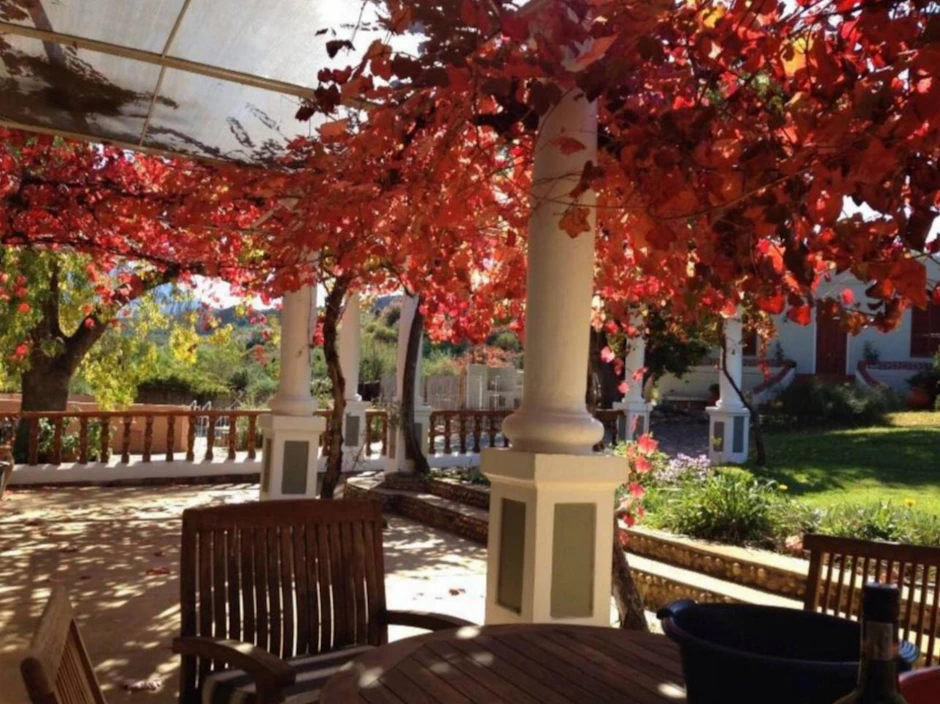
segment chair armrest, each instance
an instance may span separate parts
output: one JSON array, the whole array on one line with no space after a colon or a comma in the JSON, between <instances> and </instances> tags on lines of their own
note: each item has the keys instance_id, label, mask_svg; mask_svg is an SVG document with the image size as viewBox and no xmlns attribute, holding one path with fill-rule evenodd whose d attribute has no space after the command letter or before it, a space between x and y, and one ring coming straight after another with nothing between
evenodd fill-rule
<instances>
[{"instance_id":1,"label":"chair armrest","mask_svg":"<svg viewBox=\"0 0 940 704\"><path fill-rule=\"evenodd\" d=\"M390 625L400 625L434 631L458 628L468 626L477 626L478 624L456 617L440 614L426 612L387 610L386 615L386 622Z\"/></svg>"},{"instance_id":2,"label":"chair armrest","mask_svg":"<svg viewBox=\"0 0 940 704\"><path fill-rule=\"evenodd\" d=\"M277 704L283 701L281 689L295 683L296 674L289 664L258 646L233 640L214 639L209 637L190 636L175 638L172 643L172 652L186 656L192 656L222 663L245 671L256 683L260 704Z\"/></svg>"}]
</instances>

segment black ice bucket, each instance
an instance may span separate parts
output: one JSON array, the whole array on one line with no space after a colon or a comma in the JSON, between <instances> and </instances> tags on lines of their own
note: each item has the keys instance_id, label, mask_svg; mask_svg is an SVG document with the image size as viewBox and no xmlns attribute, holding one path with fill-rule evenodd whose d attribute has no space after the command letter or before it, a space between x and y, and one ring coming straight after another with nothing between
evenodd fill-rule
<instances>
[{"instance_id":1,"label":"black ice bucket","mask_svg":"<svg viewBox=\"0 0 940 704\"><path fill-rule=\"evenodd\" d=\"M860 624L854 621L795 609L739 604L697 604L689 599L672 603L658 612L666 635L679 644L689 704L830 704L853 689L858 675ZM902 671L909 670L917 660L918 650L912 643L902 642L899 654L899 666Z\"/></svg>"}]
</instances>

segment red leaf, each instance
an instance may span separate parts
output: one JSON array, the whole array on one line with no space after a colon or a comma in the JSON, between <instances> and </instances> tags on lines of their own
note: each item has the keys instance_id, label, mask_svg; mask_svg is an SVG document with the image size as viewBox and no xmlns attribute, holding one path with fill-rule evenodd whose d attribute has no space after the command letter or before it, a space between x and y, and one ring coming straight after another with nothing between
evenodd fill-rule
<instances>
[{"instance_id":1,"label":"red leaf","mask_svg":"<svg viewBox=\"0 0 940 704\"><path fill-rule=\"evenodd\" d=\"M804 305L800 305L791 308L787 313L787 317L798 324L804 326L809 325L812 319L812 310L810 306Z\"/></svg>"},{"instance_id":2,"label":"red leaf","mask_svg":"<svg viewBox=\"0 0 940 704\"><path fill-rule=\"evenodd\" d=\"M588 232L592 229L589 219L590 210L584 206L573 205L568 207L559 222L559 226L573 239L583 232Z\"/></svg>"},{"instance_id":3,"label":"red leaf","mask_svg":"<svg viewBox=\"0 0 940 704\"><path fill-rule=\"evenodd\" d=\"M552 144L558 147L563 154L570 155L585 149L587 147L580 141L567 135L562 135L553 140Z\"/></svg>"},{"instance_id":4,"label":"red leaf","mask_svg":"<svg viewBox=\"0 0 940 704\"><path fill-rule=\"evenodd\" d=\"M841 291L841 301L844 306L848 306L852 304L855 300L855 296L853 290L846 288Z\"/></svg>"}]
</instances>

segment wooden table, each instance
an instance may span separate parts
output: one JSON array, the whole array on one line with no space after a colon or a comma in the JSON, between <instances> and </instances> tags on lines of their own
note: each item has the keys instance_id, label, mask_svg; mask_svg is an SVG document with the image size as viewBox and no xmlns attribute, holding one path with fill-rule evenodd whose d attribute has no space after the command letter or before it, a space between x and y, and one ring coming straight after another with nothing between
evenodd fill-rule
<instances>
[{"instance_id":1,"label":"wooden table","mask_svg":"<svg viewBox=\"0 0 940 704\"><path fill-rule=\"evenodd\" d=\"M597 627L542 625L510 625L461 628L410 638L377 648L351 663L329 680L321 695L321 704L350 704L357 701L373 704L461 704L503 702L514 704L547 704L608 702L652 704L686 702L678 648L664 636Z\"/></svg>"}]
</instances>

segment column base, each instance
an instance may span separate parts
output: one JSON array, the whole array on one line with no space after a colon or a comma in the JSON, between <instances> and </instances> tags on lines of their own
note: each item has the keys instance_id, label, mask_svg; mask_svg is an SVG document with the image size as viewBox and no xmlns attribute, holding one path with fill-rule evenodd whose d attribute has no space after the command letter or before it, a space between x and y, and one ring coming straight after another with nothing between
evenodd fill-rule
<instances>
[{"instance_id":1,"label":"column base","mask_svg":"<svg viewBox=\"0 0 940 704\"><path fill-rule=\"evenodd\" d=\"M750 413L746 408L732 408L715 406L705 409L709 416L709 458L712 463L723 464L740 464L747 461L749 454L749 435Z\"/></svg>"},{"instance_id":2,"label":"column base","mask_svg":"<svg viewBox=\"0 0 940 704\"><path fill-rule=\"evenodd\" d=\"M347 400L343 424L343 471L353 471L364 457L364 448L367 436L366 432L367 428L366 412L372 405L368 402L357 400Z\"/></svg>"},{"instance_id":3,"label":"column base","mask_svg":"<svg viewBox=\"0 0 940 704\"><path fill-rule=\"evenodd\" d=\"M486 624L551 622L610 626L611 564L615 489L628 480L629 469L626 458L605 455L568 455L536 453L509 449L485 448L482 453L482 471L491 482L488 550Z\"/></svg>"},{"instance_id":4,"label":"column base","mask_svg":"<svg viewBox=\"0 0 940 704\"><path fill-rule=\"evenodd\" d=\"M390 433L390 438L385 473L404 472L414 471L414 461L406 449L403 430L399 427ZM431 406L416 406L414 417L415 428L423 453L427 456L429 452L428 441L428 434L430 422Z\"/></svg>"},{"instance_id":5,"label":"column base","mask_svg":"<svg viewBox=\"0 0 940 704\"><path fill-rule=\"evenodd\" d=\"M314 416L289 416L269 414L261 417L260 426L264 439L260 493L260 500L316 498L318 489L317 474L321 437L326 425L326 419Z\"/></svg>"},{"instance_id":6,"label":"column base","mask_svg":"<svg viewBox=\"0 0 940 704\"><path fill-rule=\"evenodd\" d=\"M618 421L618 435L621 441L635 440L649 432L650 422L650 414L652 405L642 400L634 401L613 402L612 407L617 410L621 410L625 413Z\"/></svg>"}]
</instances>

